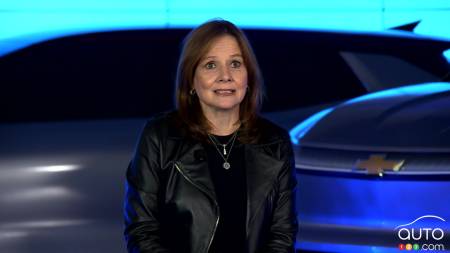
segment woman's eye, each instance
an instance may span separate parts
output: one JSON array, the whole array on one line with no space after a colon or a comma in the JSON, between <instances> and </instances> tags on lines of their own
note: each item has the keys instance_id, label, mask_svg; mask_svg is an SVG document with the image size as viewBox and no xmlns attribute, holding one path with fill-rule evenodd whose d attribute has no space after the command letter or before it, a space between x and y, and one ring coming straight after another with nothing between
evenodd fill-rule
<instances>
[{"instance_id":1,"label":"woman's eye","mask_svg":"<svg viewBox=\"0 0 450 253\"><path fill-rule=\"evenodd\" d=\"M239 68L241 66L241 62L239 61L235 61L237 60L233 61L232 60L231 66L234 68Z\"/></svg>"},{"instance_id":2,"label":"woman's eye","mask_svg":"<svg viewBox=\"0 0 450 253\"><path fill-rule=\"evenodd\" d=\"M207 64L206 62L205 68L208 69L212 69L216 67L216 64L212 62L208 62Z\"/></svg>"}]
</instances>

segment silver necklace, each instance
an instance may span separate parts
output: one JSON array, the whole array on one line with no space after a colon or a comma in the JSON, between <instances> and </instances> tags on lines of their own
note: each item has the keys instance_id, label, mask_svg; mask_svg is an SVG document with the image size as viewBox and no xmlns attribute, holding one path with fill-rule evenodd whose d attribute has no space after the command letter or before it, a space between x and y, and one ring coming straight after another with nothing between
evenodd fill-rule
<instances>
[{"instance_id":1,"label":"silver necklace","mask_svg":"<svg viewBox=\"0 0 450 253\"><path fill-rule=\"evenodd\" d=\"M229 162L228 161L229 156L230 158L231 153L235 140L237 136L237 131L236 131L228 142L225 144L220 143L213 135L208 134L208 136L214 145L216 149L219 153L222 158L224 159L223 168L227 170L230 169L231 166ZM227 156L226 147L229 143L230 144L231 141L231 145L229 151ZM222 153L219 149L218 146L222 146L223 148L223 155Z\"/></svg>"},{"instance_id":2,"label":"silver necklace","mask_svg":"<svg viewBox=\"0 0 450 253\"><path fill-rule=\"evenodd\" d=\"M225 156L227 155L227 151L226 148L228 144L230 144L231 141L233 141L237 133L237 130L233 135L228 141L226 144L224 144L220 143L214 135L211 135L211 136L214 140L213 142L215 145L222 146L223 150L223 155Z\"/></svg>"}]
</instances>

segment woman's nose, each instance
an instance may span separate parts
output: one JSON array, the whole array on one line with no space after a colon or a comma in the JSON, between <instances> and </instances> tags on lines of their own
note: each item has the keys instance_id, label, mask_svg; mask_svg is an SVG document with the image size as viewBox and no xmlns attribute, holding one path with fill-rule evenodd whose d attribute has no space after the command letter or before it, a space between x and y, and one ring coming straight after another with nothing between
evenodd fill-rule
<instances>
[{"instance_id":1,"label":"woman's nose","mask_svg":"<svg viewBox=\"0 0 450 253\"><path fill-rule=\"evenodd\" d=\"M230 70L226 67L221 67L219 72L218 81L221 82L231 82L232 80L232 76Z\"/></svg>"}]
</instances>

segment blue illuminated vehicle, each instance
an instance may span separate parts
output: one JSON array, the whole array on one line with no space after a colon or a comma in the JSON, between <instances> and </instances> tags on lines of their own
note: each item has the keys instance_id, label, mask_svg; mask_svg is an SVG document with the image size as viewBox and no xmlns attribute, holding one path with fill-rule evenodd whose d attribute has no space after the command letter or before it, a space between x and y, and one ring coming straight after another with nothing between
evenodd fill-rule
<instances>
[{"instance_id":1,"label":"blue illuminated vehicle","mask_svg":"<svg viewBox=\"0 0 450 253\"><path fill-rule=\"evenodd\" d=\"M450 249L450 203L447 198L450 193L450 83L425 83L380 91L352 99L317 113L294 128L290 132L295 148L299 187L298 196L299 222L298 247L305 250L314 250L328 252L398 252L400 245L417 244L418 249ZM399 232L401 225L410 223L423 216L435 216L427 219L422 218L418 223L413 224L415 239L409 237L406 228ZM426 228L435 229L436 240L425 234Z\"/></svg>"}]
</instances>

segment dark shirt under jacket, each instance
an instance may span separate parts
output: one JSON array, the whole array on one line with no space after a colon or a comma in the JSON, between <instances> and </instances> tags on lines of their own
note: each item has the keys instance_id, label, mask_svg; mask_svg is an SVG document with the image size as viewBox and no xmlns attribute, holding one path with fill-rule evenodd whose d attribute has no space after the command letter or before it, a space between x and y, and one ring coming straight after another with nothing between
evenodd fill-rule
<instances>
[{"instance_id":1,"label":"dark shirt under jacket","mask_svg":"<svg viewBox=\"0 0 450 253\"><path fill-rule=\"evenodd\" d=\"M208 162L212 179L214 185L220 212L220 217L218 226L209 252L218 253L230 253L228 252L239 253L245 251L246 229L246 211L247 195L245 169L244 146L236 139L228 159L231 166L228 170L223 168L224 159L220 155L217 149L211 144L205 144ZM233 134L225 136L215 136L220 143L227 143ZM228 153L231 143L226 148ZM222 153L222 147L218 147Z\"/></svg>"}]
</instances>

